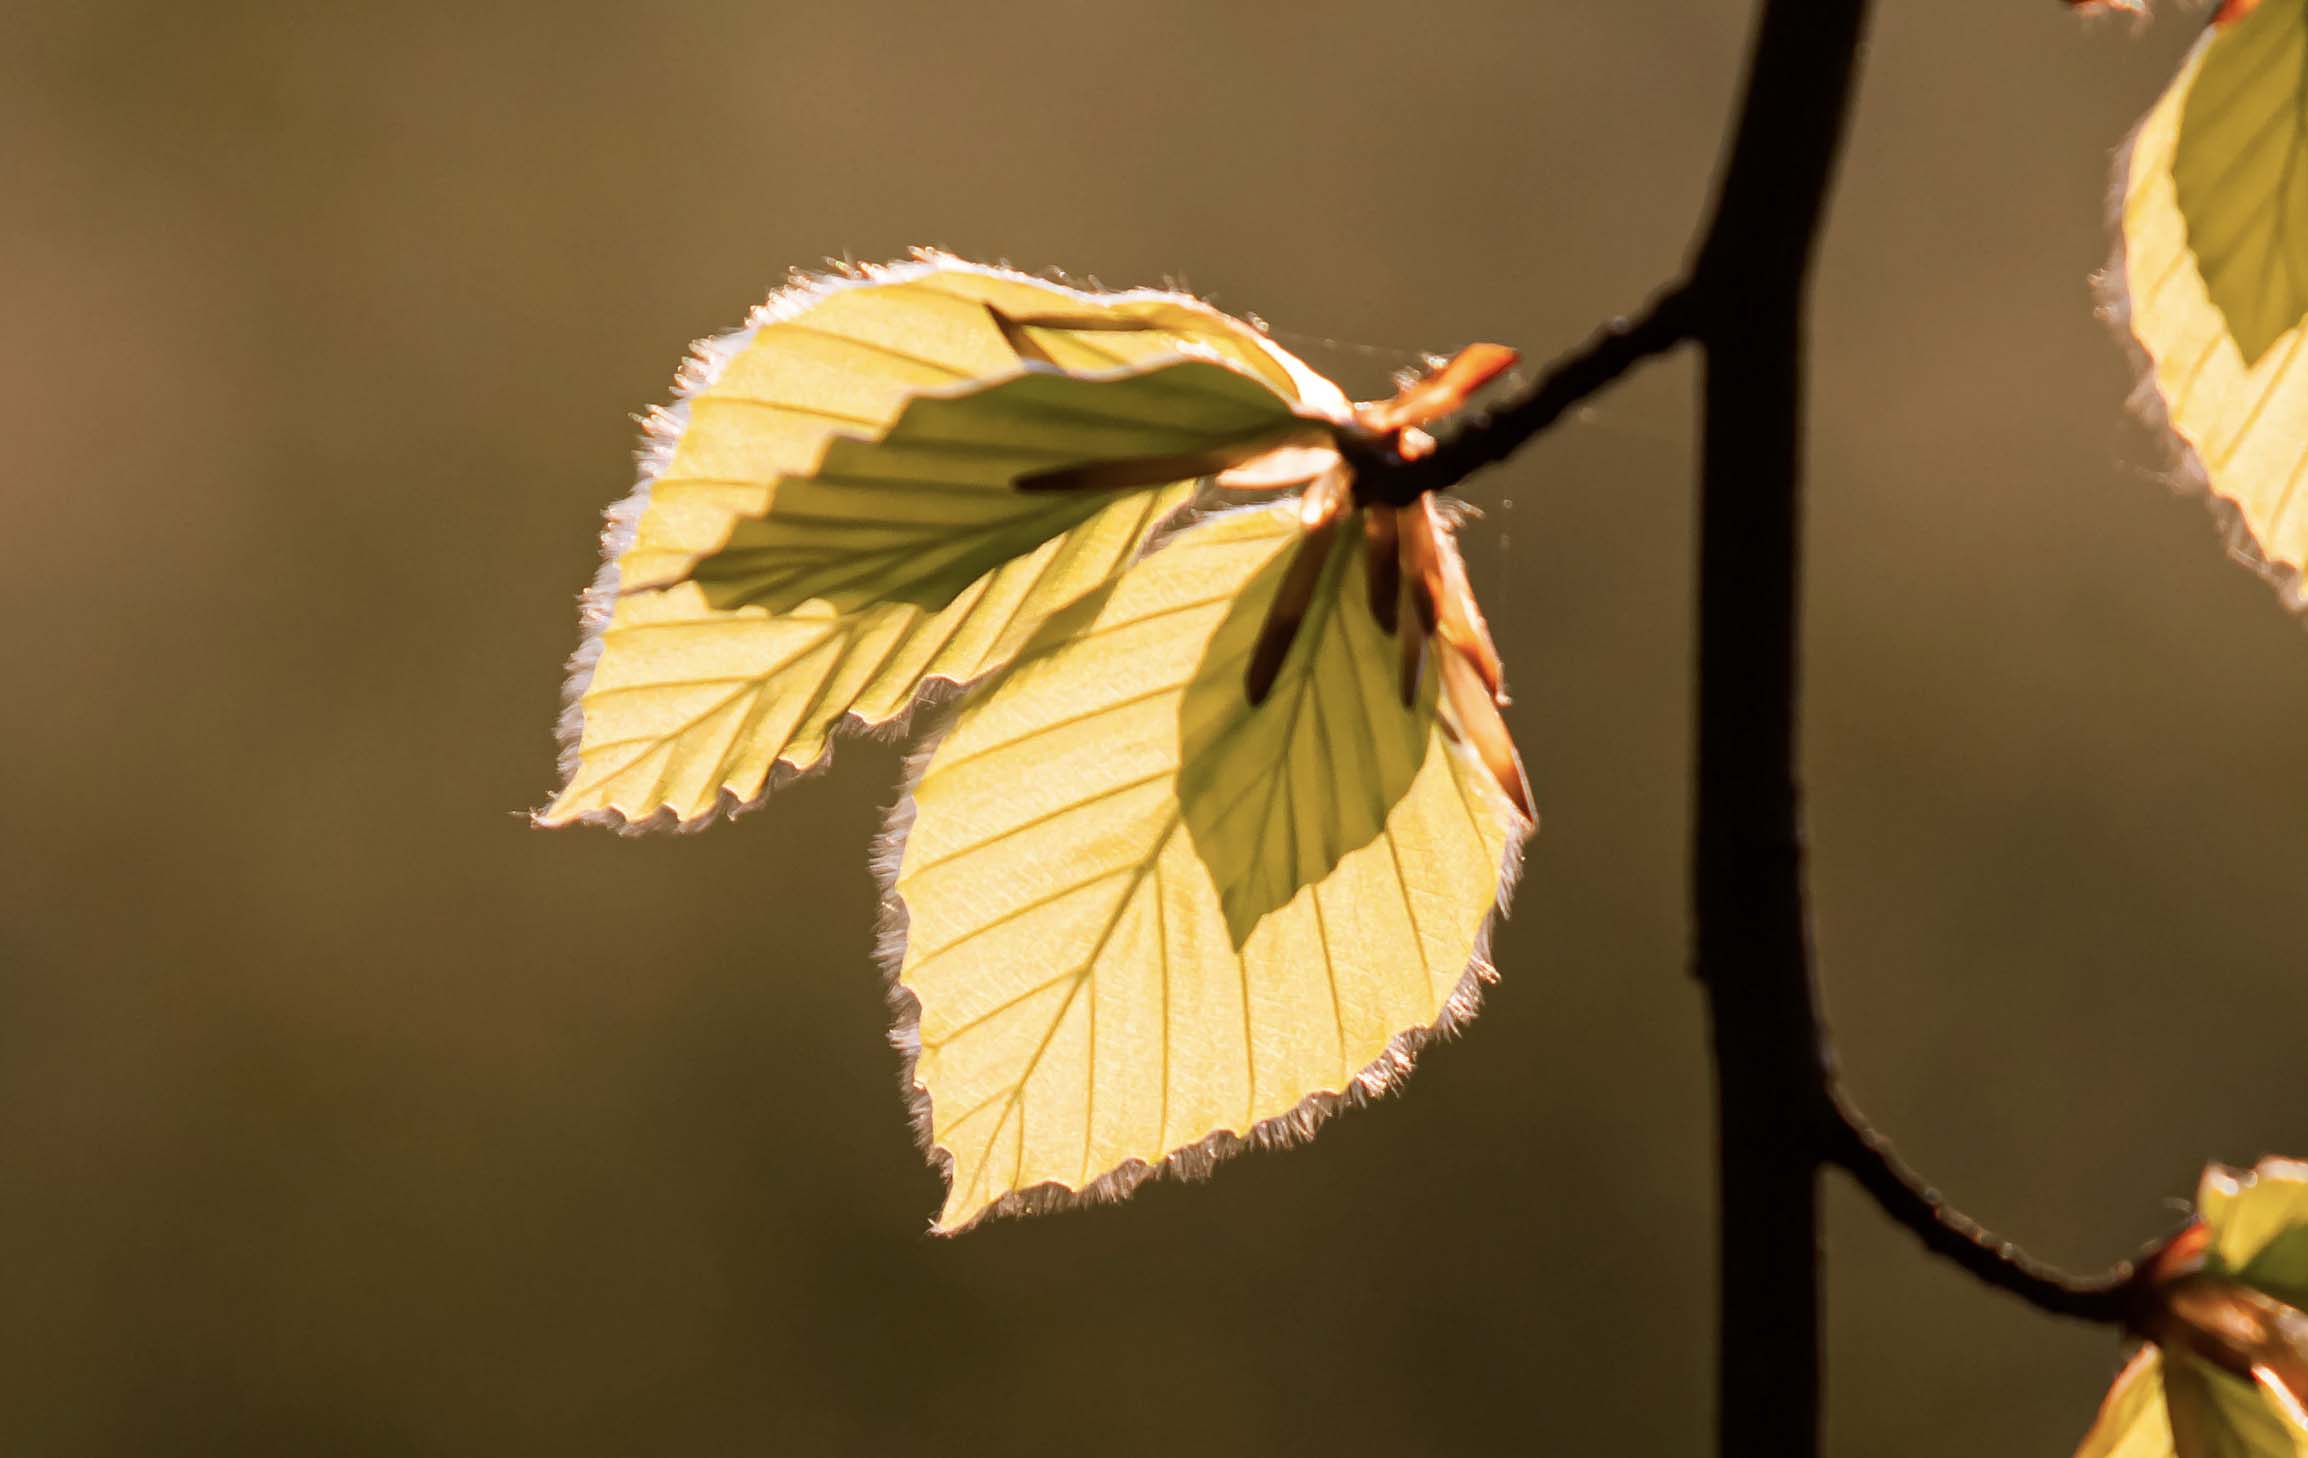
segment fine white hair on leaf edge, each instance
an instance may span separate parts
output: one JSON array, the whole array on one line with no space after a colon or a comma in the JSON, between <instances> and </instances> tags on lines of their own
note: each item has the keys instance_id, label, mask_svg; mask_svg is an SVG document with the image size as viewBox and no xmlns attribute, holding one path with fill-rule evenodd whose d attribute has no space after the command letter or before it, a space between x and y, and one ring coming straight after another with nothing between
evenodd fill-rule
<instances>
[{"instance_id":1,"label":"fine white hair on leaf edge","mask_svg":"<svg viewBox=\"0 0 2308 1458\"><path fill-rule=\"evenodd\" d=\"M2134 370L2134 383L2126 401L2126 409L2161 441L2166 457L2162 478L2174 493L2202 497L2229 556L2267 582L2285 608L2297 615L2308 611L2308 579L2299 567L2273 560L2262 546L2238 501L2219 492L2196 445L2178 430L2158 384L2156 362L2134 327L2124 216L2134 154L2146 125L2145 116L2114 153L2108 215L2113 242L2110 260L2091 278L2098 313L2110 325ZM2208 29L2183 63L2183 71L2212 37Z\"/></svg>"},{"instance_id":2,"label":"fine white hair on leaf edge","mask_svg":"<svg viewBox=\"0 0 2308 1458\"><path fill-rule=\"evenodd\" d=\"M688 422L692 400L714 385L763 327L788 321L846 289L903 283L946 270L1031 283L1095 303L1157 301L1183 305L1245 326L1297 385L1305 403L1342 419L1351 408L1339 388L1271 339L1262 322L1230 316L1184 291L1152 288L1105 290L960 258L925 246L904 261L880 264L829 259L825 274L792 270L786 284L753 308L740 329L695 341L675 371L672 400L638 418L642 429L634 489L607 508L601 537L602 565L579 599L580 643L566 661L556 733L558 743L556 799L577 782L585 722L583 703L604 650L604 634L621 590L618 562L632 544L655 485L669 464ZM724 787L706 810L685 821L667 805L636 821L612 808L595 808L571 817L574 823L605 826L627 836L661 832L690 833L761 807L783 786L831 767L837 740L862 733L894 738L906 735L916 709L956 697L969 683L933 675L923 680L906 710L889 720L873 721L845 712L828 728L820 755L804 766L780 758L750 798ZM1167 539L1158 523L1132 560ZM541 823L541 810L531 812L531 823Z\"/></svg>"},{"instance_id":3,"label":"fine white hair on leaf edge","mask_svg":"<svg viewBox=\"0 0 2308 1458\"><path fill-rule=\"evenodd\" d=\"M1220 1163L1250 1149L1284 1149L1309 1141L1330 1116L1397 1090L1413 1071L1418 1056L1430 1043L1453 1036L1478 1013L1484 987L1499 979L1490 955L1493 931L1506 914L1523 865L1523 847L1536 826L1507 811L1508 834L1490 908L1479 927L1467 965L1431 1023L1398 1032L1377 1056L1348 1079L1344 1089L1311 1093L1289 1110L1254 1123L1247 1133L1223 1128L1171 1151L1156 1163L1132 1158L1076 1189L1050 1182L1007 1192L950 1227L931 1226L934 1234L954 1237L996 1217L1035 1215L1121 1201L1146 1182L1161 1177L1190 1181L1208 1177ZM910 918L896 884L915 815L915 792L952 720L950 715L924 737L905 761L900 794L872 848L871 867L880 891L876 948L893 1020L888 1039L901 1058L900 1085L918 1145L950 1191L957 1164L952 1154L935 1142L933 1099L919 1077L921 1003L901 979ZM1469 750L1445 740L1445 752L1458 762L1454 769L1487 784L1488 772Z\"/></svg>"}]
</instances>

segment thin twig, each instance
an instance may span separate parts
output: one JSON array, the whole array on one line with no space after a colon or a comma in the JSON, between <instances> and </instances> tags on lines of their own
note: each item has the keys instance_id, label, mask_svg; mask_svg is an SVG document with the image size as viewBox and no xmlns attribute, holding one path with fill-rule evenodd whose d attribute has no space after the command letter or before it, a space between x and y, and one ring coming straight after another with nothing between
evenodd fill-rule
<instances>
[{"instance_id":1,"label":"thin twig","mask_svg":"<svg viewBox=\"0 0 2308 1458\"><path fill-rule=\"evenodd\" d=\"M1451 486L1485 467L1502 462L1580 403L1604 389L1639 364L1690 340L1696 315L1691 289L1679 284L1658 294L1639 315L1610 320L1577 348L1553 361L1521 390L1495 406L1467 413L1450 435L1428 456L1410 462L1391 455L1357 464L1357 487L1364 499L1407 504L1422 494Z\"/></svg>"},{"instance_id":2,"label":"thin twig","mask_svg":"<svg viewBox=\"0 0 2308 1458\"><path fill-rule=\"evenodd\" d=\"M2010 1294L2049 1314L2105 1324L2124 1325L2131 1317L2135 1296L2133 1263L2126 1261L2104 1272L2080 1276L2039 1261L1957 1209L1901 1159L1886 1138L1838 1090L1831 1093L1836 1117L1827 1134L1826 1159L1850 1175L1889 1219L1913 1233L1928 1251L1944 1258L1987 1285Z\"/></svg>"}]
</instances>

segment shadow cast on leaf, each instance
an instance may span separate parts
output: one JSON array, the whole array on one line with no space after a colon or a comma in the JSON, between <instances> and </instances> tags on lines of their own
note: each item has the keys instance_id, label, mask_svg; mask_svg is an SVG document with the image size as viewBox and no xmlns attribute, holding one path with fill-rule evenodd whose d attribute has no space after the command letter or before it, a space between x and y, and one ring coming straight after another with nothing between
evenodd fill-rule
<instances>
[{"instance_id":1,"label":"shadow cast on leaf","mask_svg":"<svg viewBox=\"0 0 2308 1458\"><path fill-rule=\"evenodd\" d=\"M1232 942L1240 950L1264 916L1289 904L1301 890L1322 880L1350 853L1377 839L1425 760L1435 716L1435 687L1430 673L1407 708L1398 696L1396 644L1379 627L1369 609L1359 513L1330 538L1328 559L1270 695L1257 707L1248 702L1244 678L1252 650L1294 553L1280 551L1245 585L1211 639L1180 704L1181 762L1178 795L1193 844L1218 888Z\"/></svg>"}]
</instances>

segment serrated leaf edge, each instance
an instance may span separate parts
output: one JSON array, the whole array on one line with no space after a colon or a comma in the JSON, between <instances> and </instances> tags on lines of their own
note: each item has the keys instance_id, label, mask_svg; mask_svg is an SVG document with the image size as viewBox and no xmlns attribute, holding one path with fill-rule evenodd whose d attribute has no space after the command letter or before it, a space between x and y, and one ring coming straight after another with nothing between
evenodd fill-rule
<instances>
[{"instance_id":1,"label":"serrated leaf edge","mask_svg":"<svg viewBox=\"0 0 2308 1458\"><path fill-rule=\"evenodd\" d=\"M1491 908L1477 931L1467 965L1432 1023L1400 1032L1340 1090L1313 1092L1286 1112L1255 1122L1247 1131L1221 1128L1153 1162L1132 1158L1076 1189L1052 1181L1005 1193L951 1226L931 1225L933 1235L957 1236L993 1218L1036 1215L1121 1201L1159 1176L1189 1181L1207 1178L1220 1163L1252 1149L1285 1149L1309 1142L1329 1117L1393 1092L1409 1078L1421 1053L1432 1043L1453 1036L1478 1014L1484 989L1500 976L1490 956L1494 929L1508 916L1533 824L1511 816ZM910 921L896 884L915 811L915 791L954 720L950 711L907 754L899 795L870 851L870 866L880 891L875 955L882 968L892 1023L888 1038L901 1059L900 1086L919 1147L950 1190L957 1161L933 1139L933 1097L919 1077L921 1003L901 979ZM1187 511L1154 535L1142 556L1166 544L1191 523L1233 513ZM1481 781L1489 774L1461 745L1446 742L1446 750Z\"/></svg>"},{"instance_id":2,"label":"serrated leaf edge","mask_svg":"<svg viewBox=\"0 0 2308 1458\"><path fill-rule=\"evenodd\" d=\"M2111 326L2135 375L2126 409L2161 442L2166 458L2161 477L2173 494L2201 497L2211 514L2229 557L2266 581L2285 608L2297 615L2308 614L2308 577L2302 569L2272 560L2261 546L2239 502L2219 492L2196 445L2176 427L2157 383L2155 361L2133 327L2124 216L2135 151L2148 120L2183 76L2191 77L2213 35L2208 26L2167 86L2114 153L2108 213L2112 250L2108 261L2091 279L2097 314Z\"/></svg>"}]
</instances>

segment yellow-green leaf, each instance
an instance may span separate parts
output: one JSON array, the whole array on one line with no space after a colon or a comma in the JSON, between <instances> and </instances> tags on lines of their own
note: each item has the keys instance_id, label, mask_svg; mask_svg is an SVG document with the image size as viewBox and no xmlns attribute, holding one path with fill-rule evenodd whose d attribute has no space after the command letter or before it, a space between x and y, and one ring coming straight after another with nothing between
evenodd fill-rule
<instances>
[{"instance_id":1,"label":"yellow-green leaf","mask_svg":"<svg viewBox=\"0 0 2308 1458\"><path fill-rule=\"evenodd\" d=\"M2155 1343L2143 1348L2120 1375L2077 1456L2085 1458L2308 1458L2308 1316L2298 1308L2308 1291L2308 1165L2271 1157L2249 1172L2212 1164L2204 1173L2196 1199L2198 1220L2151 1262L2137 1320Z\"/></svg>"},{"instance_id":2,"label":"yellow-green leaf","mask_svg":"<svg viewBox=\"0 0 2308 1458\"><path fill-rule=\"evenodd\" d=\"M836 727L886 725L901 719L932 686L971 682L1007 661L1049 614L1105 583L1132 560L1154 527L1191 497L1190 485L1117 500L1088 522L991 572L937 612L901 601L849 613L818 601L775 615L759 607L716 610L695 583L613 599L591 663L577 660L580 689L564 726L566 785L539 821L549 825L587 819L620 826L692 825L757 803L774 780L816 767L827 755Z\"/></svg>"},{"instance_id":3,"label":"yellow-green leaf","mask_svg":"<svg viewBox=\"0 0 2308 1458\"><path fill-rule=\"evenodd\" d=\"M605 568L584 602L586 639L571 664L561 789L539 821L688 826L757 802L776 780L820 765L838 728L894 723L927 691L976 679L1005 663L1051 614L1113 579L1192 488L1018 493L994 473L1115 441L1079 417L1087 407L1065 372L1100 377L1087 387L1129 396L1133 432L1188 397L1210 408L1222 434L1261 410L1341 416L1344 397L1249 326L1178 294L1092 294L934 254L913 263L799 284L771 299L740 333L704 344L680 378L677 404L652 416L640 488L610 513ZM739 548L713 582L690 574L734 537ZM810 527L803 518L827 510L842 520ZM995 437L1017 425L1035 438Z\"/></svg>"},{"instance_id":4,"label":"yellow-green leaf","mask_svg":"<svg viewBox=\"0 0 2308 1458\"><path fill-rule=\"evenodd\" d=\"M962 709L893 822L891 909L900 1027L926 1137L950 1184L937 1228L955 1231L987 1213L1125 1192L1159 1168L1196 1172L1247 1142L1302 1137L1332 1108L1392 1084L1427 1034L1471 1012L1483 976L1485 927L1516 866L1526 826L1487 772L1435 726L1431 697L1405 712L1388 673L1391 653L1349 673L1331 665L1344 628L1299 646L1302 720L1321 732L1237 731L1286 783L1356 797L1394 796L1363 840L1357 815L1299 802L1296 814L1248 814L1196 828L1190 802L1234 785L1232 768L1212 776L1187 755L1224 739L1229 716L1287 722L1295 711L1282 693L1252 711L1242 693L1243 632L1273 598L1281 557L1301 536L1295 513L1285 507L1240 512L1199 524L1052 623L1005 674ZM1276 863L1295 884L1238 939L1216 877ZM1414 772L1405 780L1353 728L1411 719L1418 729ZM1327 574L1320 611L1351 624L1353 571L1341 557ZM1271 842L1336 834L1336 853L1290 856ZM1211 835L1259 844L1214 848Z\"/></svg>"},{"instance_id":5,"label":"yellow-green leaf","mask_svg":"<svg viewBox=\"0 0 2308 1458\"><path fill-rule=\"evenodd\" d=\"M2198 1192L2197 1208L2212 1237L2206 1269L2231 1277L2294 1307L2308 1308L2308 1163L2271 1157L2249 1172L2215 1164L2206 1170Z\"/></svg>"},{"instance_id":6,"label":"yellow-green leaf","mask_svg":"<svg viewBox=\"0 0 2308 1458\"><path fill-rule=\"evenodd\" d=\"M1244 671L1292 556L1278 553L1262 567L1212 633L1180 707L1182 765L1178 789L1186 829L1218 889L1232 943L1241 948L1262 918L1381 834L1390 813L1424 763L1435 716L1435 676L1426 675L1415 703L1403 705L1397 684L1399 651L1392 635L1381 631L1370 610L1361 516L1357 512L1312 547L1326 556L1303 619L1266 702L1254 711L1244 695Z\"/></svg>"},{"instance_id":7,"label":"yellow-green leaf","mask_svg":"<svg viewBox=\"0 0 2308 1458\"><path fill-rule=\"evenodd\" d=\"M2266 1391L2186 1353L2168 1354L2151 1345L2140 1348L2120 1373L2075 1458L2301 1458L2308 1450L2308 1433L2294 1426Z\"/></svg>"},{"instance_id":8,"label":"yellow-green leaf","mask_svg":"<svg viewBox=\"0 0 2308 1458\"><path fill-rule=\"evenodd\" d=\"M2164 1392L2161 1354L2154 1346L2143 1346L2135 1353L2117 1377L2102 1404L2098 1416L2077 1451L2076 1458L2173 1458L2173 1445Z\"/></svg>"},{"instance_id":9,"label":"yellow-green leaf","mask_svg":"<svg viewBox=\"0 0 2308 1458\"><path fill-rule=\"evenodd\" d=\"M2170 1425L2171 1452L2178 1458L2308 1458L2308 1429L2295 1424L2280 1402L2263 1386L2233 1375L2187 1352L2163 1352L2162 1378Z\"/></svg>"},{"instance_id":10,"label":"yellow-green leaf","mask_svg":"<svg viewBox=\"0 0 2308 1458\"><path fill-rule=\"evenodd\" d=\"M985 574L1098 513L1121 493L1111 490L1021 491L1018 478L1044 469L1269 448L1298 422L1290 401L1240 369L1205 360L1173 358L1094 374L1070 374L1037 362L1023 362L1007 377L913 397L886 433L873 437L835 436L814 470L780 479L764 512L738 518L725 542L687 573L717 609L756 605L780 614L814 598L849 612L892 601L939 609Z\"/></svg>"},{"instance_id":11,"label":"yellow-green leaf","mask_svg":"<svg viewBox=\"0 0 2308 1458\"><path fill-rule=\"evenodd\" d=\"M2142 407L2173 435L2183 475L2232 510L2231 547L2271 577L2292 608L2308 605L2299 570L2308 559L2308 368L2301 300L2308 297L2308 160L2301 155L2302 0L2270 0L2209 32L2137 130L2119 165L2120 248L2107 279L2110 308L2147 358Z\"/></svg>"},{"instance_id":12,"label":"yellow-green leaf","mask_svg":"<svg viewBox=\"0 0 2308 1458\"><path fill-rule=\"evenodd\" d=\"M2274 0L2210 31L2185 100L2171 163L2173 187L2195 264L2246 364L2256 363L2274 343L2308 316L2308 7L2295 0Z\"/></svg>"}]
</instances>

